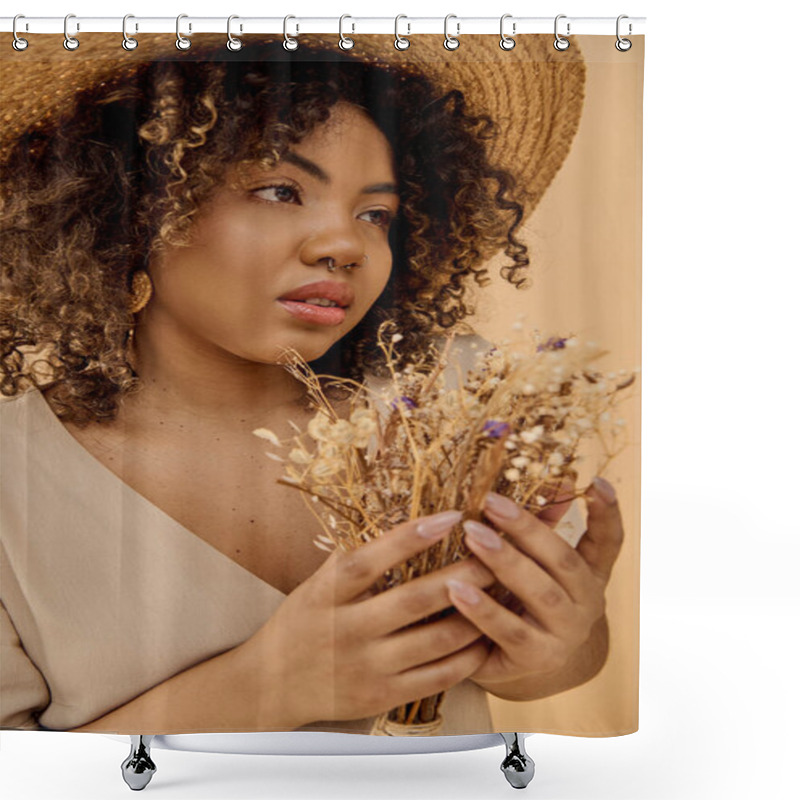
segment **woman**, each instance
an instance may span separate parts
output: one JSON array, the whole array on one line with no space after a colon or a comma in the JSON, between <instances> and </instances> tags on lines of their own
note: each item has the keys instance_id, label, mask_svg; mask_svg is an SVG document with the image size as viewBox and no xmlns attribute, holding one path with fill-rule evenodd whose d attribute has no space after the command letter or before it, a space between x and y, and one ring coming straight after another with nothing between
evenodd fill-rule
<instances>
[{"instance_id":1,"label":"woman","mask_svg":"<svg viewBox=\"0 0 800 800\"><path fill-rule=\"evenodd\" d=\"M250 42L240 54L200 45L175 58L171 37L153 37L132 64L88 60L61 75L25 73L25 93L40 101L27 117L10 69L3 77L15 116L3 133L1 325L2 393L14 399L0 403L3 666L0 726L142 733L305 729L369 733L376 714L446 689L443 735L491 731L485 691L516 700L547 695L584 682L602 667L606 645L602 595L623 534L615 503L590 503L589 529L576 553L552 532L565 508L537 518L518 508L485 512L516 543L493 550L473 546L476 557L373 597L368 589L385 571L450 532L459 510L435 517L409 521L352 554L324 554L310 546L317 529L298 495L279 486L252 430L265 425L284 438L310 418L303 390L279 363L282 347L295 347L318 372L360 379L382 376L374 335L381 321L393 317L404 334L402 356L423 352L429 339L473 312L462 301L468 275L483 285L481 263L501 246L512 262L503 273L516 286L529 259L515 232L560 166L577 125L584 71L574 54L558 78L570 90L542 127L550 137L533 160L519 131L498 131L489 115L472 115L456 85L470 86L489 65L436 64L430 44L415 41L412 54L429 70L374 63L387 38L362 36L359 60L337 53L323 37L288 55L276 41ZM528 605L524 642L517 617L484 595L477 607L461 600L445 582L454 578L481 589L503 581ZM47 105L45 82L71 85L72 107ZM520 157L519 183L490 156L489 145ZM430 625L408 626L455 603L458 613ZM544 78L524 71L520 97Z\"/></svg>"}]
</instances>

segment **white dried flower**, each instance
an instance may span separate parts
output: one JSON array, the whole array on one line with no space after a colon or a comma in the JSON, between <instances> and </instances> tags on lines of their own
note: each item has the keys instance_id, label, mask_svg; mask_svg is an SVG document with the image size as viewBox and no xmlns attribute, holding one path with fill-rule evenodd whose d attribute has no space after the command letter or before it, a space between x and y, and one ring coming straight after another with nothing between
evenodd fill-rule
<instances>
[{"instance_id":1,"label":"white dried flower","mask_svg":"<svg viewBox=\"0 0 800 800\"><path fill-rule=\"evenodd\" d=\"M353 427L348 420L339 419L330 427L328 435L329 441L334 442L340 445L350 445L355 437L355 432Z\"/></svg>"},{"instance_id":2,"label":"white dried flower","mask_svg":"<svg viewBox=\"0 0 800 800\"><path fill-rule=\"evenodd\" d=\"M330 427L330 423L322 412L318 412L315 416L308 424L308 432L311 437L319 441L324 441L328 438Z\"/></svg>"},{"instance_id":3,"label":"white dried flower","mask_svg":"<svg viewBox=\"0 0 800 800\"><path fill-rule=\"evenodd\" d=\"M544 430L544 425L538 425L531 429L522 431L521 430L520 436L525 444L532 444L540 438Z\"/></svg>"},{"instance_id":4,"label":"white dried flower","mask_svg":"<svg viewBox=\"0 0 800 800\"><path fill-rule=\"evenodd\" d=\"M305 465L311 463L314 459L312 455L304 450L299 448L294 448L289 455L290 460L295 463Z\"/></svg>"},{"instance_id":5,"label":"white dried flower","mask_svg":"<svg viewBox=\"0 0 800 800\"><path fill-rule=\"evenodd\" d=\"M337 468L334 464L327 460L319 460L314 462L310 469L311 475L316 479L323 479L337 474Z\"/></svg>"},{"instance_id":6,"label":"white dried flower","mask_svg":"<svg viewBox=\"0 0 800 800\"><path fill-rule=\"evenodd\" d=\"M516 469L512 468L504 471L504 477L510 482L516 482L520 479L521 475L520 471Z\"/></svg>"},{"instance_id":7,"label":"white dried flower","mask_svg":"<svg viewBox=\"0 0 800 800\"><path fill-rule=\"evenodd\" d=\"M253 434L258 437L269 441L273 444L277 446L281 446L281 443L275 433L268 429L264 428L259 428L252 431Z\"/></svg>"},{"instance_id":8,"label":"white dried flower","mask_svg":"<svg viewBox=\"0 0 800 800\"><path fill-rule=\"evenodd\" d=\"M403 336L398 333L394 333L396 334L392 335L391 340L392 343L396 343L402 340Z\"/></svg>"}]
</instances>

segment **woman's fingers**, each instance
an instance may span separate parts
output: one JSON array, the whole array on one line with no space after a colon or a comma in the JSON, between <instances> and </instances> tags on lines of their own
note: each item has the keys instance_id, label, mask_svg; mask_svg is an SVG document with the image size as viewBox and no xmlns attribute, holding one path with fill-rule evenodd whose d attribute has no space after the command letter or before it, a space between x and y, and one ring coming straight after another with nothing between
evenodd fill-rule
<instances>
[{"instance_id":1,"label":"woman's fingers","mask_svg":"<svg viewBox=\"0 0 800 800\"><path fill-rule=\"evenodd\" d=\"M482 633L477 627L460 614L452 614L440 620L413 626L387 637L376 646L384 663L390 664L400 672L446 657L464 648L480 637ZM447 604L452 605L448 597Z\"/></svg>"},{"instance_id":2,"label":"woman's fingers","mask_svg":"<svg viewBox=\"0 0 800 800\"><path fill-rule=\"evenodd\" d=\"M491 654L492 660L485 665L481 673L481 683L493 681L506 682L514 680L531 671L545 672L560 667L564 662L568 649L564 641L545 630L527 614L520 616L512 612L483 591L467 584L452 582L450 589L455 607L493 642L498 646Z\"/></svg>"},{"instance_id":3,"label":"woman's fingers","mask_svg":"<svg viewBox=\"0 0 800 800\"><path fill-rule=\"evenodd\" d=\"M573 623L575 602L566 589L533 559L509 542L501 538L490 527L469 520L465 525L467 532L466 542L470 548L497 578L500 583L508 589L522 602L537 625L546 631L553 632ZM584 575L593 585L583 586L581 591L573 590L587 599L595 596L596 581L584 564ZM578 563L581 558L573 552L573 556ZM483 592L474 596L483 600Z\"/></svg>"},{"instance_id":4,"label":"woman's fingers","mask_svg":"<svg viewBox=\"0 0 800 800\"><path fill-rule=\"evenodd\" d=\"M396 526L372 541L347 552L337 549L325 562L320 571L322 580L316 583L316 591L327 593L325 598L334 597L334 605L341 605L353 601L365 592L388 570L430 547L448 535L463 515L462 511L450 510L441 513L409 520Z\"/></svg>"},{"instance_id":5,"label":"woman's fingers","mask_svg":"<svg viewBox=\"0 0 800 800\"><path fill-rule=\"evenodd\" d=\"M446 583L447 579L454 578L487 588L496 583L496 575L477 558L470 557L417 577L367 599L364 604L355 604L344 613L364 616L361 628L370 637L387 636L443 610L452 605Z\"/></svg>"},{"instance_id":6,"label":"woman's fingers","mask_svg":"<svg viewBox=\"0 0 800 800\"><path fill-rule=\"evenodd\" d=\"M588 599L587 592L592 574L589 566L577 551L554 531L552 527L508 498L490 494L484 509L485 516L508 536L509 540L523 554L533 559L551 580L545 581L544 576L537 582L546 591L554 586L566 593L573 602L582 602ZM498 574L498 580L505 584L504 577Z\"/></svg>"},{"instance_id":7,"label":"woman's fingers","mask_svg":"<svg viewBox=\"0 0 800 800\"><path fill-rule=\"evenodd\" d=\"M606 583L608 582L613 566L620 552L624 537L624 532L619 503L615 497L608 494L604 498L594 484L586 494L588 513L587 531L583 535L576 549L597 576Z\"/></svg>"}]
</instances>

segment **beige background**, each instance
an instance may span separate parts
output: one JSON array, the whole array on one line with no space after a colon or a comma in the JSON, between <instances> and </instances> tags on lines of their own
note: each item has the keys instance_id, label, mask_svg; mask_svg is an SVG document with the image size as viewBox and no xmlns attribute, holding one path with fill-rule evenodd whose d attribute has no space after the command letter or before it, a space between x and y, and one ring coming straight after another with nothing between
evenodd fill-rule
<instances>
[{"instance_id":1,"label":"beige background","mask_svg":"<svg viewBox=\"0 0 800 800\"><path fill-rule=\"evenodd\" d=\"M619 53L614 46L615 36L577 37L587 64L586 96L580 126L568 158L519 236L529 247L529 289L518 290L499 276L499 267L508 262L502 254L489 263L492 284L483 291L476 288L477 317L470 320L478 333L493 342L511 334L510 327L519 313L525 314L524 324L548 335L572 335L595 341L610 353L594 364L604 372L641 366L641 327L642 111L644 36L631 37L635 44L629 53ZM630 733L638 729L641 373L618 407L627 424L628 445L603 474L618 489L625 528L625 540L607 591L611 643L609 659L600 674L583 686L543 700L513 703L489 696L496 730L603 735ZM580 476L580 487L591 481L597 460L588 459Z\"/></svg>"}]
</instances>

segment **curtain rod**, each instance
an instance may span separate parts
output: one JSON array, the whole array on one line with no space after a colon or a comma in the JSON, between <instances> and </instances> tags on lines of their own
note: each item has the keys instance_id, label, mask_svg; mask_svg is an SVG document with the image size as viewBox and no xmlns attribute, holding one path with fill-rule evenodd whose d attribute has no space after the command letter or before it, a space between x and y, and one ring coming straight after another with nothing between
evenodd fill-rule
<instances>
[{"instance_id":1,"label":"curtain rod","mask_svg":"<svg viewBox=\"0 0 800 800\"><path fill-rule=\"evenodd\" d=\"M231 35L268 33L302 37L302 33L325 33L349 35L363 33L395 34L395 26L400 37L418 34L445 34L445 17L423 17L400 15L396 17L357 17L346 15L339 17L310 17L290 15L286 17L234 17L231 21ZM538 33L555 34L557 19L559 36L582 35L643 35L646 18L626 16L602 18L559 16L547 17L515 17L506 13L502 22L504 36ZM87 17L71 14L64 17L39 17L18 15L16 29L18 35L29 34L64 33L66 24L69 36L77 36L83 33L122 32L123 17ZM451 13L447 18L447 33L452 37L468 34L500 34L501 17L460 17ZM178 17L138 17L127 14L126 33L132 37L137 34L177 32ZM187 36L196 33L228 33L229 17L200 17L180 14L180 35ZM0 17L0 31L12 33L14 17Z\"/></svg>"}]
</instances>

